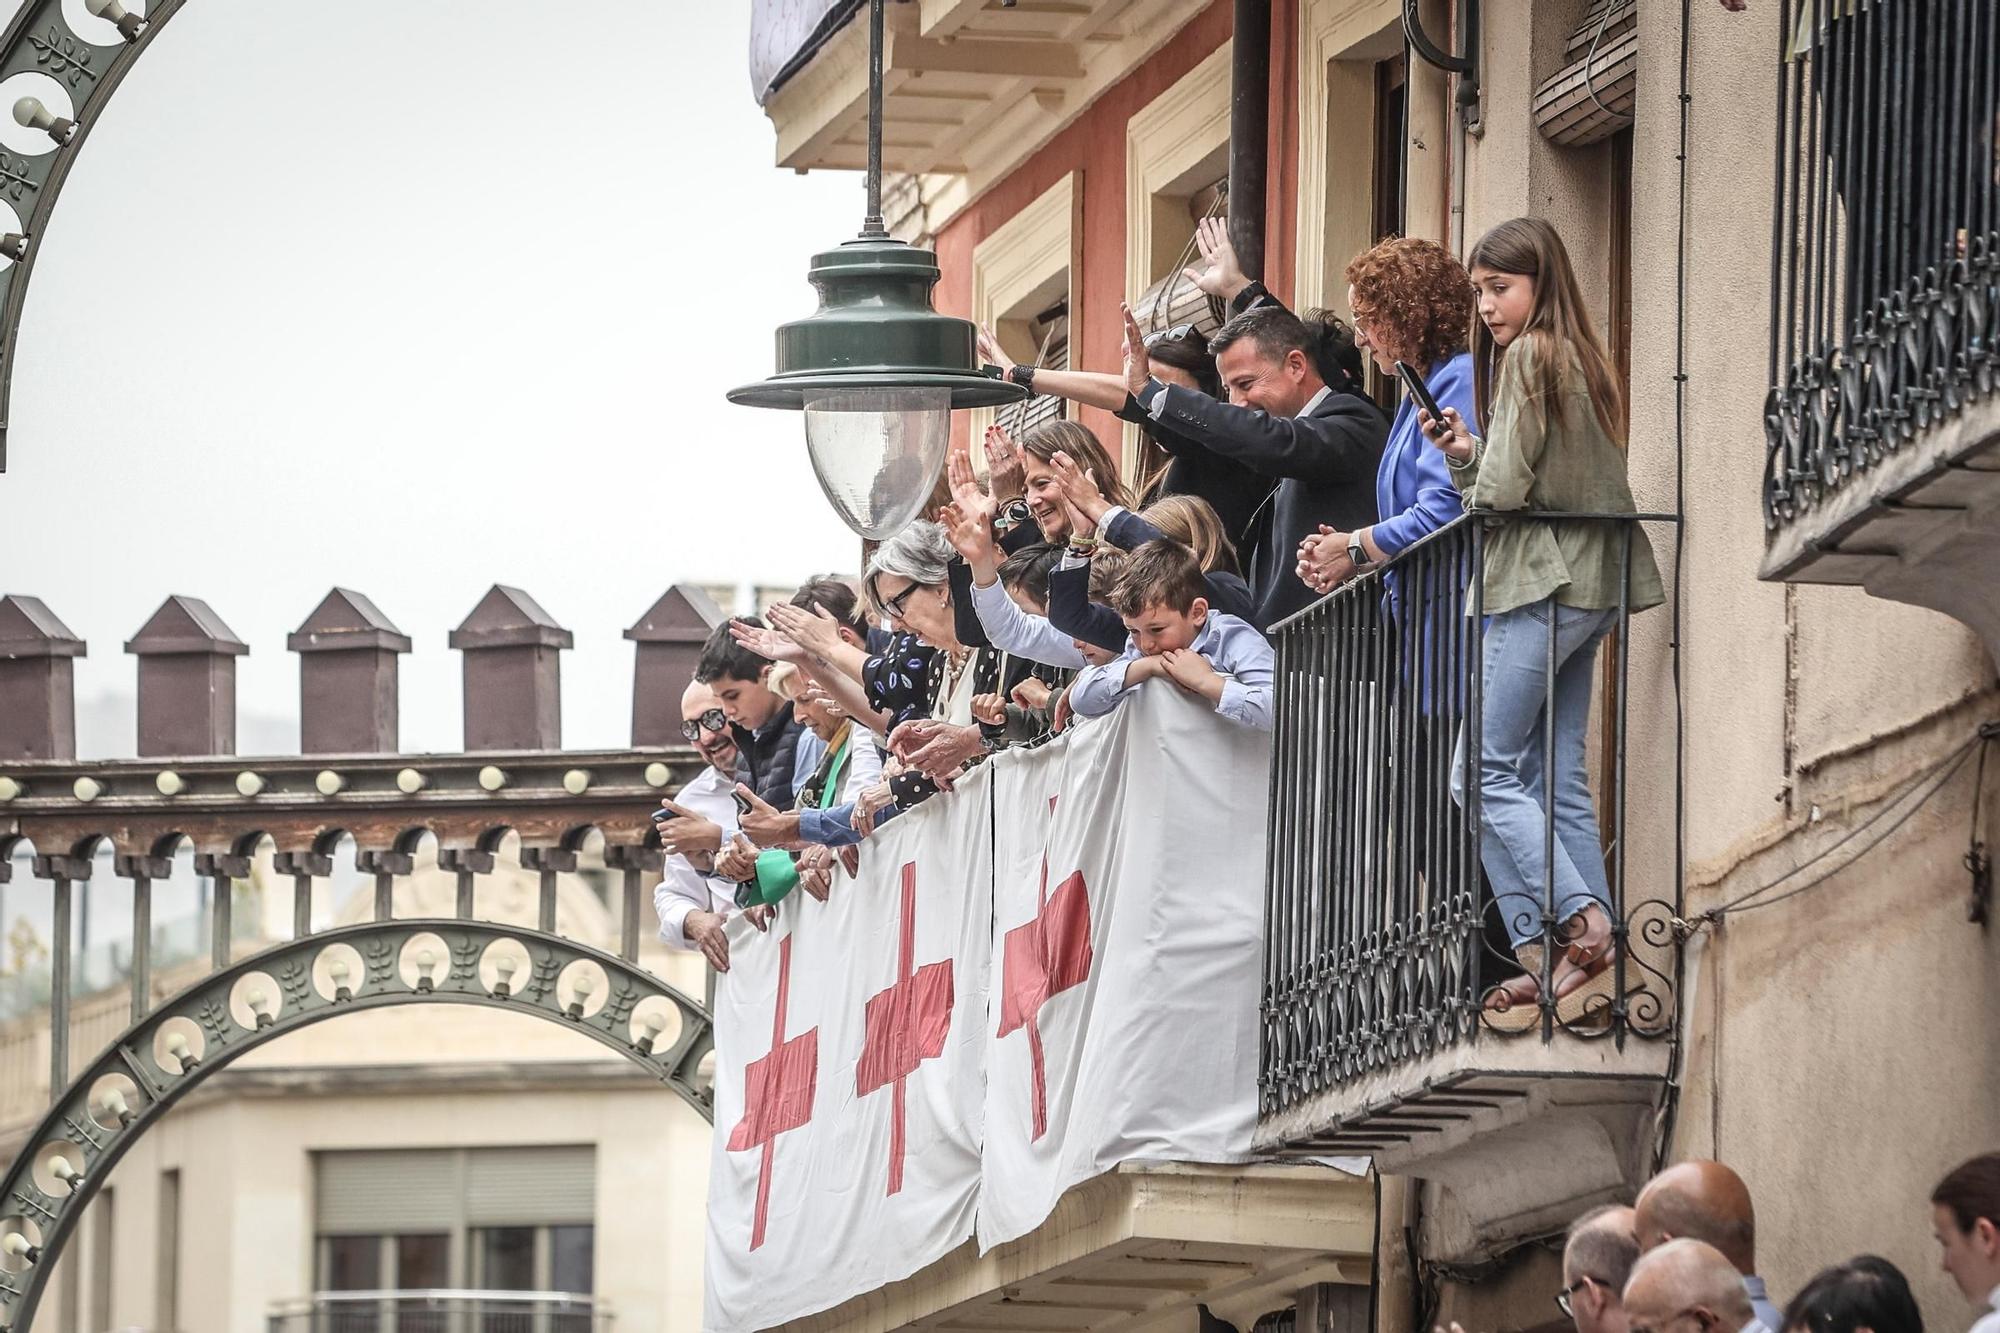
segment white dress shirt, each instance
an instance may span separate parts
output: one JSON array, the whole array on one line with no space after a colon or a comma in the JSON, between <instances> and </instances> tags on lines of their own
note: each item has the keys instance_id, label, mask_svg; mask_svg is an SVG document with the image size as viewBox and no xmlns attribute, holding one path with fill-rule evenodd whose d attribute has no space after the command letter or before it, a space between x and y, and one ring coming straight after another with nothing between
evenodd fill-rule
<instances>
[{"instance_id":1,"label":"white dress shirt","mask_svg":"<svg viewBox=\"0 0 2000 1333\"><path fill-rule=\"evenodd\" d=\"M1210 610L1190 647L1224 677L1221 698L1214 707L1217 714L1246 727L1269 731L1272 727L1272 685L1274 677L1274 652L1265 637L1245 620ZM1102 666L1088 667L1079 673L1071 688L1071 707L1078 716L1095 717L1112 711L1131 688L1126 685L1127 670L1141 655L1130 635L1122 656Z\"/></svg>"},{"instance_id":2,"label":"white dress shirt","mask_svg":"<svg viewBox=\"0 0 2000 1333\"><path fill-rule=\"evenodd\" d=\"M1056 667L1075 669L1087 664L1070 636L1059 631L1044 617L1025 611L1009 595L998 579L983 588L975 582L972 588L972 601L980 623L993 646L1028 660Z\"/></svg>"},{"instance_id":3,"label":"white dress shirt","mask_svg":"<svg viewBox=\"0 0 2000 1333\"><path fill-rule=\"evenodd\" d=\"M691 911L701 910L726 916L734 910L733 885L700 872L683 854L665 855L662 879L654 891L654 904L660 924L660 939L671 948L688 951L697 948L685 935L685 919ZM737 814L732 798L737 779L708 766L673 798L678 805L721 826L724 844L737 832Z\"/></svg>"},{"instance_id":4,"label":"white dress shirt","mask_svg":"<svg viewBox=\"0 0 2000 1333\"><path fill-rule=\"evenodd\" d=\"M1996 1287L1989 1295L1989 1309L1972 1326L1970 1333L2000 1333L2000 1287Z\"/></svg>"}]
</instances>

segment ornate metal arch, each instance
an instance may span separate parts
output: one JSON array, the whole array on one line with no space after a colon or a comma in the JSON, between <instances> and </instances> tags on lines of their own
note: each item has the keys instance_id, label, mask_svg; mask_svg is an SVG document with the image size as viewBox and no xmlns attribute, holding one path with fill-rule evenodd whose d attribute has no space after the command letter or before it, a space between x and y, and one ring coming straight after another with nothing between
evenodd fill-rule
<instances>
[{"instance_id":1,"label":"ornate metal arch","mask_svg":"<svg viewBox=\"0 0 2000 1333\"><path fill-rule=\"evenodd\" d=\"M204 977L119 1036L56 1100L0 1183L0 1333L27 1329L53 1264L102 1181L140 1135L207 1076L275 1037L345 1013L422 1002L472 1004L534 1015L586 1034L653 1073L699 1114L712 1121L712 1093L698 1081L697 1067L713 1045L709 1021L699 1003L614 955L558 937L486 922L455 920L396 920L346 927L283 943ZM659 1006L635 1013L646 1000L658 997L671 1004L680 1025L661 1050L654 1045L668 1022L654 1023ZM578 986L570 970L592 962L602 969L606 986Z\"/></svg>"},{"instance_id":2,"label":"ornate metal arch","mask_svg":"<svg viewBox=\"0 0 2000 1333\"><path fill-rule=\"evenodd\" d=\"M50 215L69 170L102 109L132 65L184 0L151 0L146 16L132 15L114 29L109 23L86 33L78 33L63 13L63 0L26 0L0 37L0 81L26 71L45 75L62 84L72 98L73 116L56 121L48 133L49 151L25 154L0 150L0 195L21 217L24 231L0 237L0 246L14 262L0 273L0 473L6 468L6 437L11 418L11 381L19 326L29 278ZM11 115L11 104L0 108L0 115Z\"/></svg>"}]
</instances>

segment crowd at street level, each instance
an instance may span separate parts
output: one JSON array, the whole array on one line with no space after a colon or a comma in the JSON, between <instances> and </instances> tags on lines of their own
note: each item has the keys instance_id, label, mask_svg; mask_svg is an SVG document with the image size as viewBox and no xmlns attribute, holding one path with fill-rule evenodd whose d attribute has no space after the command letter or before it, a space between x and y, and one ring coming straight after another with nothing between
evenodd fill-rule
<instances>
[{"instance_id":1,"label":"crowd at street level","mask_svg":"<svg viewBox=\"0 0 2000 1333\"><path fill-rule=\"evenodd\" d=\"M875 827L952 788L958 774L1000 747L1032 743L1113 708L1152 678L1205 699L1228 722L1267 731L1273 723L1271 627L1473 510L1630 514L1618 379L1589 318L1564 245L1546 221L1519 218L1488 231L1464 264L1430 240L1390 238L1355 257L1346 270L1353 322L1294 312L1242 272L1220 221L1202 223L1191 280L1229 312L1212 337L1186 326L1145 334L1127 306L1121 373L1011 367L1006 374L1032 390L1103 408L1139 425L1167 461L1133 496L1107 449L1085 425L1063 419L984 437L985 479L962 441L948 458L949 503L879 546L857 587L816 577L765 616L733 619L710 638L684 700L684 733L711 765L658 814L668 869L656 895L664 940L728 967L724 918L740 908L761 928L794 886L822 900ZM1532 1013L1546 972L1565 1020L1609 993L1617 944L1608 885L1599 846L1584 757L1593 659L1620 613L1662 601L1660 579L1642 533L1627 552L1604 523L1533 522L1494 527L1483 564L1483 738L1459 767L1477 775L1483 864L1522 972L1488 992L1489 1010ZM1385 374L1415 367L1442 420L1406 399L1391 418L1364 391L1363 354ZM1543 711L1552 698L1555 746L1543 761ZM1554 884L1556 934L1544 929L1544 881ZM1419 588L1390 614L1413 615Z\"/></svg>"},{"instance_id":2,"label":"crowd at street level","mask_svg":"<svg viewBox=\"0 0 2000 1333\"><path fill-rule=\"evenodd\" d=\"M1642 1188L1633 1206L1606 1204L1581 1215L1569 1227L1563 1252L1562 1285L1552 1297L1579 1333L1923 1333L1923 1322L1908 1282L1892 1262L1874 1255L1857 1256L1819 1271L1781 1309L1757 1271L1755 1214L1750 1193L1738 1174L1718 1161L1691 1160L1668 1167ZM2000 1333L2000 1153L1977 1156L1947 1173L1930 1195L1933 1233L1941 1249L1941 1265L1980 1314L1972 1333ZM1465 1333L1455 1322L1449 1333Z\"/></svg>"}]
</instances>

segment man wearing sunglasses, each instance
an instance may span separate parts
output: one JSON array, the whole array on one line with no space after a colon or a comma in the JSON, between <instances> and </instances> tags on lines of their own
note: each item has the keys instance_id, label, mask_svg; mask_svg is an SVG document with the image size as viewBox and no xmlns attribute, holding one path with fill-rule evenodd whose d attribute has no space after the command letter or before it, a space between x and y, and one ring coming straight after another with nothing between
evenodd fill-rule
<instances>
[{"instance_id":1,"label":"man wearing sunglasses","mask_svg":"<svg viewBox=\"0 0 2000 1333\"><path fill-rule=\"evenodd\" d=\"M1563 1255L1563 1286L1555 1296L1557 1306L1571 1319L1578 1333L1629 1333L1621 1293L1639 1256L1632 1208L1621 1205L1604 1205L1582 1214L1569 1228Z\"/></svg>"},{"instance_id":2,"label":"man wearing sunglasses","mask_svg":"<svg viewBox=\"0 0 2000 1333\"><path fill-rule=\"evenodd\" d=\"M730 967L724 922L734 907L734 882L713 875L715 855L736 831L737 815L732 797L738 777L739 754L733 730L714 689L697 681L689 685L682 698L682 734L709 764L670 800L662 800L661 809L673 817L657 821L664 856L663 877L653 893L662 941L673 949L699 950L719 973Z\"/></svg>"},{"instance_id":3,"label":"man wearing sunglasses","mask_svg":"<svg viewBox=\"0 0 2000 1333\"><path fill-rule=\"evenodd\" d=\"M1756 1315L1735 1265L1718 1249L1702 1241L1677 1238L1645 1253L1636 1263L1622 1297L1629 1333L1772 1333Z\"/></svg>"}]
</instances>

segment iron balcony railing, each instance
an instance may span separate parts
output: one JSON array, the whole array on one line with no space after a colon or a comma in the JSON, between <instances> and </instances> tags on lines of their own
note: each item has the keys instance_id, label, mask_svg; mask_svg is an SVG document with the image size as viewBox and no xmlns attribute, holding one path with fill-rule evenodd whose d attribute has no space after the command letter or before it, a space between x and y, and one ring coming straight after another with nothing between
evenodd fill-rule
<instances>
[{"instance_id":1,"label":"iron balcony railing","mask_svg":"<svg viewBox=\"0 0 2000 1333\"><path fill-rule=\"evenodd\" d=\"M1483 1005L1489 987L1518 969L1479 864L1479 782L1466 780L1462 799L1453 795L1452 768L1466 738L1481 733L1485 632L1481 586L1491 524L1539 522L1615 524L1622 535L1627 594L1598 663L1597 788L1617 952L1609 993L1591 1003L1559 1005L1546 997L1532 1013L1516 1008L1504 1025L1551 1041L1560 1032L1586 1037L1664 1036L1671 1024L1671 902L1626 900L1626 687L1631 554L1641 523L1672 523L1667 515L1481 514L1456 520L1276 627L1277 695L1267 886L1259 1110L1271 1116L1367 1075L1443 1051L1503 1023ZM1544 943L1543 991L1560 942L1551 869L1543 884L1537 927ZM1552 817L1543 819L1544 862L1553 868L1557 834ZM1553 717L1545 706L1540 723L1543 754L1553 747Z\"/></svg>"},{"instance_id":2,"label":"iron balcony railing","mask_svg":"<svg viewBox=\"0 0 2000 1333\"><path fill-rule=\"evenodd\" d=\"M2000 318L2000 151L1996 151L1996 120L2000 120L2000 9L1990 0L1780 0L1781 53L1771 277L1773 300L1764 496L1767 525L1775 532L1919 435L1993 392L1996 373L1995 324Z\"/></svg>"},{"instance_id":3,"label":"iron balcony railing","mask_svg":"<svg viewBox=\"0 0 2000 1333\"><path fill-rule=\"evenodd\" d=\"M549 1291L448 1290L325 1291L274 1309L267 1318L267 1333L611 1333L612 1311L589 1295Z\"/></svg>"}]
</instances>

